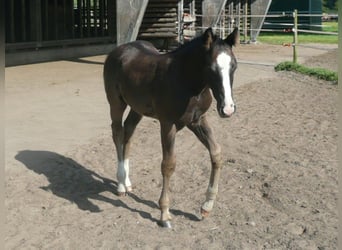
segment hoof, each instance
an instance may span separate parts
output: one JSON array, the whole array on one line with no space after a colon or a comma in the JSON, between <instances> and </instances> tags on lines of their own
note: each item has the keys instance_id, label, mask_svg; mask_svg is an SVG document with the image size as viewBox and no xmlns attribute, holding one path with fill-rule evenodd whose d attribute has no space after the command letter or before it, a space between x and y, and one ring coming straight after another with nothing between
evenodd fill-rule
<instances>
[{"instance_id":1,"label":"hoof","mask_svg":"<svg viewBox=\"0 0 342 250\"><path fill-rule=\"evenodd\" d=\"M209 216L209 212L205 210L202 208L201 209L201 213L202 219L204 219L208 217Z\"/></svg>"},{"instance_id":2,"label":"hoof","mask_svg":"<svg viewBox=\"0 0 342 250\"><path fill-rule=\"evenodd\" d=\"M128 194L125 192L118 192L118 196L121 197L126 196Z\"/></svg>"},{"instance_id":3,"label":"hoof","mask_svg":"<svg viewBox=\"0 0 342 250\"><path fill-rule=\"evenodd\" d=\"M131 186L127 186L129 187L126 187L126 191L120 192L119 190L117 193L119 197L127 196L128 194L132 192L132 190L133 190Z\"/></svg>"},{"instance_id":4,"label":"hoof","mask_svg":"<svg viewBox=\"0 0 342 250\"><path fill-rule=\"evenodd\" d=\"M171 229L172 228L171 223L170 221L161 221L160 220L159 225L164 228L168 228Z\"/></svg>"}]
</instances>

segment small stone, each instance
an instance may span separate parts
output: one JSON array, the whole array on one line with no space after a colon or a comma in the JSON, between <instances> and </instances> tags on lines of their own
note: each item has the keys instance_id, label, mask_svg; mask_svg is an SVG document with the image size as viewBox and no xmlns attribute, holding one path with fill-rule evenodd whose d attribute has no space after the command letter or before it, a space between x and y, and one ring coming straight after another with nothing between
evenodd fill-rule
<instances>
[{"instance_id":1,"label":"small stone","mask_svg":"<svg viewBox=\"0 0 342 250\"><path fill-rule=\"evenodd\" d=\"M246 169L247 173L251 174L255 171L252 169L247 169L247 171Z\"/></svg>"},{"instance_id":2,"label":"small stone","mask_svg":"<svg viewBox=\"0 0 342 250\"><path fill-rule=\"evenodd\" d=\"M228 159L228 161L227 159L228 163L235 163L237 161L234 159Z\"/></svg>"},{"instance_id":3,"label":"small stone","mask_svg":"<svg viewBox=\"0 0 342 250\"><path fill-rule=\"evenodd\" d=\"M305 233L306 232L306 228L301 226L294 223L290 223L287 227L287 230L293 234L296 235L301 235Z\"/></svg>"}]
</instances>

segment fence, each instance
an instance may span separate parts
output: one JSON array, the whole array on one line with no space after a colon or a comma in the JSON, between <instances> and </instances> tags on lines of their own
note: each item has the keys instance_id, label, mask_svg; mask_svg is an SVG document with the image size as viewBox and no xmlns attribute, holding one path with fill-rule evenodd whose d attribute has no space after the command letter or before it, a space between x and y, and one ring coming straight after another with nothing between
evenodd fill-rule
<instances>
[{"instance_id":1,"label":"fence","mask_svg":"<svg viewBox=\"0 0 342 250\"><path fill-rule=\"evenodd\" d=\"M21 53L31 52L39 57L46 58L61 57L57 51L52 55L47 49L61 48L65 49L65 54L70 57L73 48L84 47L76 56L91 54L86 46L92 45L94 53L105 50L99 48L104 45L113 46L117 41L117 27L116 0L108 0L18 0L16 1L5 1L5 15L6 51L13 55L7 57L6 64L14 58L13 64L25 58L26 63L33 60L31 55L23 57ZM227 36L234 27L239 27L243 42L253 42L260 32L280 32L307 33L333 35L338 35L334 32L325 32L319 31L321 25L310 25L317 30L306 30L307 24L297 23L297 28L294 29L294 13L284 13L268 15L251 15L252 11L251 2L247 0L230 0L222 8L219 16L208 16L207 12L203 10L203 0L166 0L162 1L150 0L139 31L138 38L144 39L165 38L176 40L177 46L185 40L200 34L207 27L203 27L204 19L215 20L217 34L221 37ZM258 19L262 20L266 18L266 27L254 29L253 20ZM322 18L324 15L315 15L304 13L297 13L296 17L305 18ZM295 47L299 45L294 41L291 46ZM273 18L271 23L267 18ZM325 14L324 19L329 18ZM290 21L284 22L284 18Z\"/></svg>"},{"instance_id":2,"label":"fence","mask_svg":"<svg viewBox=\"0 0 342 250\"><path fill-rule=\"evenodd\" d=\"M266 15L235 15L231 12L227 15L225 11L223 10L218 23L217 27L215 27L217 33L222 39L231 32L234 27L239 27L240 33L244 35L242 41L247 42L248 38L247 32L257 31L258 33L262 32L285 33L293 33L293 42L289 45L293 47L293 62L296 63L297 61L297 47L302 45L298 44L298 34L301 33L310 34L329 35L338 36L338 32L321 31L316 29L321 29L323 25L316 24L312 24L298 23L298 19L303 17L308 18L312 18L312 17L324 19L329 19L330 15L316 14L298 13L297 9L290 13L286 13ZM257 30L253 29L248 26L249 22L247 20L253 17L273 18L273 20L280 19L287 17L289 21L287 22L278 22L280 21L266 23L267 26L275 26L272 28L262 28ZM196 30L202 30L207 27L196 26ZM336 15L332 15L331 16L336 20ZM240 22L241 18L246 21ZM307 29L312 27L316 30Z\"/></svg>"},{"instance_id":3,"label":"fence","mask_svg":"<svg viewBox=\"0 0 342 250\"><path fill-rule=\"evenodd\" d=\"M224 13L220 15L220 19L217 26L214 28L217 30L217 34L221 37L231 32L234 27L239 27L241 33L248 37L248 31L277 32L288 32L294 27L294 23L295 15L298 19L298 17L328 17L331 15L315 14L301 14L295 11L294 9L293 13L288 13L265 15L241 15L237 16ZM265 22L263 26L268 25L268 26L273 25L277 26L277 28L269 28L253 29L249 27L250 22L249 19L254 17L275 18L279 18L288 17L292 19L292 22L281 23L279 22L275 23ZM306 29L298 29L297 32L307 33L329 35L338 35L338 32L330 32L314 30ZM325 25L299 24L297 19L297 27L305 26L309 28L312 27L321 28ZM194 28L199 32L208 27L198 26L198 25ZM202 15L196 15L197 18L202 18ZM243 22L241 22L240 18L244 18ZM330 16L335 17L335 14Z\"/></svg>"}]
</instances>

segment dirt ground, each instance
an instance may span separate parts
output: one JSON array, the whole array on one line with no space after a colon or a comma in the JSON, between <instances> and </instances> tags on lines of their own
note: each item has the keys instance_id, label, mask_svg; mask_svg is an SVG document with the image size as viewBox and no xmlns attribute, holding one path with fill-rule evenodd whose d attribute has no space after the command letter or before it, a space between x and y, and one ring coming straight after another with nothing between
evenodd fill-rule
<instances>
[{"instance_id":1,"label":"dirt ground","mask_svg":"<svg viewBox=\"0 0 342 250\"><path fill-rule=\"evenodd\" d=\"M160 214L157 203L161 190L161 176L160 172L161 150L158 122L145 117L138 126L132 145L131 166L131 179L134 189L130 195L119 198L116 194L116 159L111 138L109 112L103 89L102 72L104 56L86 58L6 68L6 194L5 205L7 210L5 244L5 249L321 249L337 249L338 216L337 211L337 101L338 87L327 82L292 73L274 72L273 67L276 63L291 59L292 49L280 46L260 45L241 45L234 51L240 63L235 77L234 90L237 113L229 119L218 118L214 103L207 115L222 148L224 164L220 181L218 200L210 216L205 221L200 219L199 209L204 199L209 177L210 165L208 153L196 138L186 129L179 132L176 141L177 167L171 183L172 192L171 211L173 215L173 228L169 230L161 228L156 224ZM321 49L304 47L299 51L300 61L310 66L321 67L337 70L337 47L320 45Z\"/></svg>"}]
</instances>

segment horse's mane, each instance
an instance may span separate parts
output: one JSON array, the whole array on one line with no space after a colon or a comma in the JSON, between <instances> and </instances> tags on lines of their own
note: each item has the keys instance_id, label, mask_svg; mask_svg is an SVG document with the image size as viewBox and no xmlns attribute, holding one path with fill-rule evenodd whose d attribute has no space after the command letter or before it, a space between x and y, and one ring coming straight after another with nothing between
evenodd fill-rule
<instances>
[{"instance_id":1,"label":"horse's mane","mask_svg":"<svg viewBox=\"0 0 342 250\"><path fill-rule=\"evenodd\" d=\"M174 50L169 52L169 53L173 54L176 53L183 52L198 48L198 46L202 46L203 44L203 34L202 34L183 44L179 47ZM217 37L218 36L214 35L213 39L215 43L220 42L221 39L217 39Z\"/></svg>"},{"instance_id":2,"label":"horse's mane","mask_svg":"<svg viewBox=\"0 0 342 250\"><path fill-rule=\"evenodd\" d=\"M169 52L170 53L172 54L180 52L189 50L195 48L196 48L203 43L203 35L200 35L189 41L183 44L179 47L174 50Z\"/></svg>"}]
</instances>

